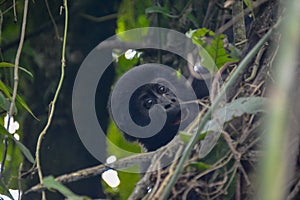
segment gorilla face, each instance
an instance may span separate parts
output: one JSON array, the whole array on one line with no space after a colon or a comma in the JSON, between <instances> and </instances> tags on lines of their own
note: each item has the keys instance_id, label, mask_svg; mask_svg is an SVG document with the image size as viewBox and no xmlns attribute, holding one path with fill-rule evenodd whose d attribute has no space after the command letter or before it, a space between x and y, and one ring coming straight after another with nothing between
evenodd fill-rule
<instances>
[{"instance_id":1,"label":"gorilla face","mask_svg":"<svg viewBox=\"0 0 300 200\"><path fill-rule=\"evenodd\" d=\"M135 91L130 99L129 106L129 112L131 117L136 124L140 126L147 126L150 122L149 114L149 110L156 104L161 105L166 111L168 116L168 120L175 120L176 116L180 118L180 106L178 101L175 95L167 86L160 84L149 84L142 86Z\"/></svg>"},{"instance_id":2,"label":"gorilla face","mask_svg":"<svg viewBox=\"0 0 300 200\"><path fill-rule=\"evenodd\" d=\"M124 133L126 138L130 140L137 140L144 145L147 150L152 151L166 144L172 140L176 134L178 130L181 120L181 111L179 101L175 95L166 83L151 83L140 87L134 92L130 99L129 106L129 112L132 119L137 125L141 126L145 126L149 124L151 120L149 116L149 111L155 104L159 104L165 111L167 115L167 119L165 124L161 131L155 135L151 137L147 138L136 138Z\"/></svg>"},{"instance_id":3,"label":"gorilla face","mask_svg":"<svg viewBox=\"0 0 300 200\"><path fill-rule=\"evenodd\" d=\"M145 64L134 68L125 73L117 82L111 94L109 102L109 108L110 114L115 123L123 133L126 139L133 141L137 141L145 147L149 151L153 151L170 142L175 136L179 130L187 127L196 117L199 113L199 106L194 100L208 95L208 89L204 81L199 80L191 85L186 79L177 77L174 73L167 68L150 64ZM155 115L152 109L157 109L158 105L166 115L166 120L157 133L150 134L151 136L147 137L149 134L147 126L160 127L151 122L150 113ZM131 127L140 127L139 131L133 133ZM160 116L151 119L158 121ZM135 87L136 84L140 85L136 90ZM145 132L142 131L145 126ZM145 76L145 82L143 79ZM140 84L141 82L146 84Z\"/></svg>"}]
</instances>

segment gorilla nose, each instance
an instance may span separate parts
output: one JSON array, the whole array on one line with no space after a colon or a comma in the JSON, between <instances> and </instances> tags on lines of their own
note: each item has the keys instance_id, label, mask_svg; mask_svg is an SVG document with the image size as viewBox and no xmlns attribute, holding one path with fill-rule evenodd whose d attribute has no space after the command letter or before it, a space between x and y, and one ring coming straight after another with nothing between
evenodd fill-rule
<instances>
[{"instance_id":1,"label":"gorilla nose","mask_svg":"<svg viewBox=\"0 0 300 200\"><path fill-rule=\"evenodd\" d=\"M170 104L168 104L163 107L167 110L170 108L171 108L172 105Z\"/></svg>"}]
</instances>

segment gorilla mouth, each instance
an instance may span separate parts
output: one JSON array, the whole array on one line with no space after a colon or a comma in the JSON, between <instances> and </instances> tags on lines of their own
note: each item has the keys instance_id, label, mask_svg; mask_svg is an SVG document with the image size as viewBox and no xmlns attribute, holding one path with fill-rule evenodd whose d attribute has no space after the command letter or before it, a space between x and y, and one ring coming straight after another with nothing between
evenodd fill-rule
<instances>
[{"instance_id":1,"label":"gorilla mouth","mask_svg":"<svg viewBox=\"0 0 300 200\"><path fill-rule=\"evenodd\" d=\"M186 120L188 117L188 112L187 108L183 108L180 113L180 111L179 110L178 114L177 114L175 119L173 123L174 125L178 125L182 122Z\"/></svg>"}]
</instances>

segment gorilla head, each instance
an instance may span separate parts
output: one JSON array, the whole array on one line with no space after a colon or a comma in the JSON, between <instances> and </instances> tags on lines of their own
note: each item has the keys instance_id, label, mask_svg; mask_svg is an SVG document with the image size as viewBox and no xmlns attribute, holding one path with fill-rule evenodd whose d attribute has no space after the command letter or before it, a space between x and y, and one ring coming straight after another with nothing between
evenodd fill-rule
<instances>
[{"instance_id":1,"label":"gorilla head","mask_svg":"<svg viewBox=\"0 0 300 200\"><path fill-rule=\"evenodd\" d=\"M145 126L149 124L151 120L149 116L149 110L156 104L160 105L164 110L167 115L166 121L161 131L153 136L148 138L136 138L124 133L125 137L130 140L138 140L147 150L152 151L166 144L172 140L176 134L178 130L181 120L181 111L179 101L175 95L165 82L164 83L147 84L137 89L133 94L130 99L129 106L129 112L132 119L137 125L141 126Z\"/></svg>"},{"instance_id":2,"label":"gorilla head","mask_svg":"<svg viewBox=\"0 0 300 200\"><path fill-rule=\"evenodd\" d=\"M156 72L154 76L158 77L135 89L129 99L129 103L128 107L129 111L129 116L126 116L117 108L117 115L124 115L124 116L116 118L116 113L114 117L111 112L112 117L118 127L123 133L126 139L130 141L137 141L145 147L149 151L153 151L170 142L175 136L179 130L185 128L194 120L198 113L198 105L193 105L183 104L183 101L190 100L196 100L194 99L181 99L176 96L180 90L184 94L188 91L194 89L186 87L185 83L179 81L177 77L172 77L161 72L161 73ZM159 132L149 137L145 137L145 133L142 131L138 132L138 135L132 136L131 132L126 132L122 127L131 120L139 127L144 127L151 124L150 111L153 106L157 105L161 107L166 115L166 120ZM128 95L129 91L123 91L128 89L125 87L129 85L138 77L133 74L137 71L149 68L151 66L144 66L142 67L138 67L132 71L130 70L123 75L121 83L117 82L118 86L123 86L121 87L115 88L111 97L109 107L110 111L112 111L112 106L122 107L122 103L124 102L123 96ZM201 92L207 95L207 86ZM118 105L113 105L112 100L113 99ZM160 70L152 68L150 73L154 70Z\"/></svg>"}]
</instances>

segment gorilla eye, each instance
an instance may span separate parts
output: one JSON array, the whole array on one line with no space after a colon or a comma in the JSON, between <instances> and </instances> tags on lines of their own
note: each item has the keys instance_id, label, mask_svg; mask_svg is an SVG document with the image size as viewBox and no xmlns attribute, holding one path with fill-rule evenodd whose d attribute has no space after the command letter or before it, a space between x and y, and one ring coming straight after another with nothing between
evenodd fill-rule
<instances>
[{"instance_id":1,"label":"gorilla eye","mask_svg":"<svg viewBox=\"0 0 300 200\"><path fill-rule=\"evenodd\" d=\"M164 86L159 86L157 90L159 94L163 94L167 92L169 90Z\"/></svg>"},{"instance_id":2,"label":"gorilla eye","mask_svg":"<svg viewBox=\"0 0 300 200\"><path fill-rule=\"evenodd\" d=\"M150 98L146 99L144 102L144 106L146 109L150 109L155 103L154 99Z\"/></svg>"}]
</instances>

